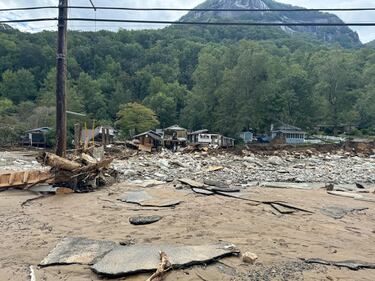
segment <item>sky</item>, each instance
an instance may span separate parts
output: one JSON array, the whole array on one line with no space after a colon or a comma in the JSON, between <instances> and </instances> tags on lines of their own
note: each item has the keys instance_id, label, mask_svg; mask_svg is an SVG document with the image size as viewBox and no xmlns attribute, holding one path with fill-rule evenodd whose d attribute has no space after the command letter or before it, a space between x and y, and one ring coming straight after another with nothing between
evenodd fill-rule
<instances>
[{"instance_id":1,"label":"sky","mask_svg":"<svg viewBox=\"0 0 375 281\"><path fill-rule=\"evenodd\" d=\"M72 17L108 18L125 19L167 20L172 21L179 19L185 13L177 12L135 12L113 11L97 11L96 13L92 10L71 10L68 14ZM100 0L92 0L98 6L144 7L193 8L205 0ZM344 8L375 7L375 0L277 0L281 2L307 8ZM116 30L119 28L138 29L151 28L160 28L165 26L163 25L111 23L77 22L70 22L68 28L78 30L99 30L103 29ZM0 19L15 19L26 18L53 17L57 16L57 10L42 10L40 11L23 11L0 13ZM4 8L51 5L56 6L59 0L0 0L0 9ZM346 22L375 22L375 12L335 12L339 17ZM56 30L56 22L40 22L36 23L19 24L14 26L24 31L33 32L38 32L44 30ZM375 27L352 27L359 34L361 39L364 43L375 39ZM90 5L89 0L69 0L69 5L85 6Z\"/></svg>"}]
</instances>

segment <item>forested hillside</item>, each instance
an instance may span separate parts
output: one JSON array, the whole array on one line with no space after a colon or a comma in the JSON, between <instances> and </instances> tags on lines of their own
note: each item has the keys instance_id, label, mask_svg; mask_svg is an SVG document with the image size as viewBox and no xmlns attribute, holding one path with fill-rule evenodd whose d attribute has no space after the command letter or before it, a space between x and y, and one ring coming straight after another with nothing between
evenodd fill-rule
<instances>
[{"instance_id":1,"label":"forested hillside","mask_svg":"<svg viewBox=\"0 0 375 281\"><path fill-rule=\"evenodd\" d=\"M290 36L273 28L195 27L170 27L162 30L108 32L69 32L69 57L68 110L88 113L88 119L95 119L97 124L115 124L120 105L132 102L138 102L150 108L156 113L162 127L177 123L190 129L204 128L234 136L243 129L251 127L261 132L269 128L270 122L281 122L290 123L307 129L318 123L332 124L347 123L359 124L362 129L372 129L375 125L375 51L369 48L355 49L346 49L333 45L327 45L302 36ZM56 32L43 32L35 34L24 33L4 27L0 34L0 125L4 136L17 137L21 130L42 126L54 126ZM76 117L69 116L69 126L73 124Z\"/></svg>"}]
</instances>

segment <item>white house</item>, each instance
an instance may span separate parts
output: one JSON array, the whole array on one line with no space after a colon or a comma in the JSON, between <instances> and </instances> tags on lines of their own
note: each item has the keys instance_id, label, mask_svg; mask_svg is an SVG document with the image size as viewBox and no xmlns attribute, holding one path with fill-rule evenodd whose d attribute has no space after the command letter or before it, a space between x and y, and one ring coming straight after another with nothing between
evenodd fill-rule
<instances>
[{"instance_id":1,"label":"white house","mask_svg":"<svg viewBox=\"0 0 375 281\"><path fill-rule=\"evenodd\" d=\"M288 144L301 144L305 142L306 134L302 129L289 125L283 125L275 129L271 127L271 139L273 140L277 138L285 139L285 143Z\"/></svg>"},{"instance_id":2,"label":"white house","mask_svg":"<svg viewBox=\"0 0 375 281\"><path fill-rule=\"evenodd\" d=\"M233 147L234 145L235 140L231 138L229 138L219 134L212 134L208 133L208 130L200 130L188 134L188 139L189 143L193 144L210 145L216 146L219 147Z\"/></svg>"}]
</instances>

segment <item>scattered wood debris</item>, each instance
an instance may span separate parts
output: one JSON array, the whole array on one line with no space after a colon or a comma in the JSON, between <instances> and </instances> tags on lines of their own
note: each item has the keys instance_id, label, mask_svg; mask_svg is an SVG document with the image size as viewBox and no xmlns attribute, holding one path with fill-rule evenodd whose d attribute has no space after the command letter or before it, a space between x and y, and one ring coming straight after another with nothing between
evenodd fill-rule
<instances>
[{"instance_id":1,"label":"scattered wood debris","mask_svg":"<svg viewBox=\"0 0 375 281\"><path fill-rule=\"evenodd\" d=\"M27 189L38 184L43 183L52 183L54 178L54 174L48 171L23 171L21 172L9 172L0 174L0 189L17 188L23 189Z\"/></svg>"},{"instance_id":2,"label":"scattered wood debris","mask_svg":"<svg viewBox=\"0 0 375 281\"><path fill-rule=\"evenodd\" d=\"M155 273L146 280L147 281L162 281L164 276L167 271L171 269L171 264L166 253L162 251L160 253L160 259L161 261Z\"/></svg>"}]
</instances>

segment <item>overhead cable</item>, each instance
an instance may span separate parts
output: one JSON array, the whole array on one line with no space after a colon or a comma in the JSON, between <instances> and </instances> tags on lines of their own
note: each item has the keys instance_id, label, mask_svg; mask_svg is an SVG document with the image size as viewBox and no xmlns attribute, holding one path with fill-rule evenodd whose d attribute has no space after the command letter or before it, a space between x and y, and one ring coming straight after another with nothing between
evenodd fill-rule
<instances>
[{"instance_id":1,"label":"overhead cable","mask_svg":"<svg viewBox=\"0 0 375 281\"><path fill-rule=\"evenodd\" d=\"M218 26L375 26L375 22L335 22L326 23L320 22L213 22L191 21L164 21L148 20L112 19L98 18L100 19L88 18L65 18L65 20L71 21L102 22L125 23L134 23L157 24L164 24L187 25L195 25ZM31 19L0 20L0 24L15 23L30 22L34 22L55 21L59 19L55 18L33 18Z\"/></svg>"}]
</instances>

